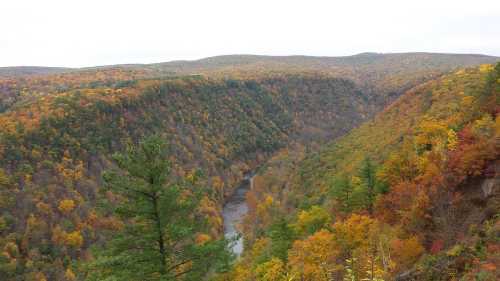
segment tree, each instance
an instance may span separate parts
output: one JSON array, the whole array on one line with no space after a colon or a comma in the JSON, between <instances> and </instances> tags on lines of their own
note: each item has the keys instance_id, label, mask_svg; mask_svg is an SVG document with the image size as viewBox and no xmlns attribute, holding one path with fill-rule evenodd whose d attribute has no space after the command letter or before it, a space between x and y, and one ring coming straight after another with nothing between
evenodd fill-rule
<instances>
[{"instance_id":1,"label":"tree","mask_svg":"<svg viewBox=\"0 0 500 281\"><path fill-rule=\"evenodd\" d=\"M391 186L395 186L401 182L406 181L408 182L413 180L418 174L418 156L415 150L415 146L413 142L409 138L405 138L401 147L398 151L392 152L389 156L384 162L382 167L377 174L377 178Z\"/></svg>"},{"instance_id":2,"label":"tree","mask_svg":"<svg viewBox=\"0 0 500 281\"><path fill-rule=\"evenodd\" d=\"M347 176L343 176L338 178L334 178L332 182L330 193L336 200L339 206L341 211L348 213L352 211L354 206L353 205L353 187L348 177Z\"/></svg>"},{"instance_id":3,"label":"tree","mask_svg":"<svg viewBox=\"0 0 500 281\"><path fill-rule=\"evenodd\" d=\"M166 143L157 135L145 139L136 146L130 147L125 154L115 154L114 157L121 171L106 172L103 176L108 190L121 196L123 201L114 208L115 214L125 221L124 227L112 237L103 250L97 252L98 259L90 265L88 280L199 280L220 261L227 257L224 241L205 241L197 243L197 238L204 229L204 222L195 211L201 196L199 190L194 189L195 178L191 177L192 181L181 180L174 182L169 178L170 164L168 160Z\"/></svg>"},{"instance_id":4,"label":"tree","mask_svg":"<svg viewBox=\"0 0 500 281\"><path fill-rule=\"evenodd\" d=\"M323 208L319 206L313 206L308 210L304 210L299 213L297 219L296 223L293 224L293 228L294 228L297 234L305 236L312 234L321 229L327 226L327 224L331 222L331 217L329 213Z\"/></svg>"},{"instance_id":5,"label":"tree","mask_svg":"<svg viewBox=\"0 0 500 281\"><path fill-rule=\"evenodd\" d=\"M342 268L337 263L337 259L339 255L339 248L334 239L334 234L325 229L324 228L303 240L299 240L295 241L292 248L290 249L288 259L291 273L297 276L297 280L312 281L323 281L332 280L331 276Z\"/></svg>"},{"instance_id":6,"label":"tree","mask_svg":"<svg viewBox=\"0 0 500 281\"><path fill-rule=\"evenodd\" d=\"M71 199L64 199L59 202L58 209L62 212L66 214L71 212L75 207L75 202Z\"/></svg>"},{"instance_id":7,"label":"tree","mask_svg":"<svg viewBox=\"0 0 500 281\"><path fill-rule=\"evenodd\" d=\"M258 280L265 281L287 281L287 276L286 272L285 265L281 259L277 258L272 258L271 260L261 264L255 268L256 273Z\"/></svg>"},{"instance_id":8,"label":"tree","mask_svg":"<svg viewBox=\"0 0 500 281\"><path fill-rule=\"evenodd\" d=\"M268 234L272 241L271 246L271 254L276 257L283 261L287 261L287 254L292 245L295 235L292 228L288 224L284 218L280 218L277 222L270 226L269 230L269 234Z\"/></svg>"},{"instance_id":9,"label":"tree","mask_svg":"<svg viewBox=\"0 0 500 281\"><path fill-rule=\"evenodd\" d=\"M376 176L377 168L369 158L365 158L362 164L360 171L359 176L362 182L364 189L362 193L363 200L362 200L368 211L371 216L373 213L373 208L377 193L386 192L387 188L383 183L378 181Z\"/></svg>"}]
</instances>

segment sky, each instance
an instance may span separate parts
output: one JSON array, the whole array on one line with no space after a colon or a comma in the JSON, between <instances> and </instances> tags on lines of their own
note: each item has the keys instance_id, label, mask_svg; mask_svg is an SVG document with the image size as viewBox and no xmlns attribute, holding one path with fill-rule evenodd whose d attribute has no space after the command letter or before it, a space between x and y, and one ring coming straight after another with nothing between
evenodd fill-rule
<instances>
[{"instance_id":1,"label":"sky","mask_svg":"<svg viewBox=\"0 0 500 281\"><path fill-rule=\"evenodd\" d=\"M149 63L188 59L197 59L210 56L230 54L287 55L338 56L351 55L363 52L415 52L477 53L500 56L500 0L494 0L363 0L308 0L302 1L280 0L152 0L0 0L0 66L14 66L25 65L78 67L130 63Z\"/></svg>"}]
</instances>

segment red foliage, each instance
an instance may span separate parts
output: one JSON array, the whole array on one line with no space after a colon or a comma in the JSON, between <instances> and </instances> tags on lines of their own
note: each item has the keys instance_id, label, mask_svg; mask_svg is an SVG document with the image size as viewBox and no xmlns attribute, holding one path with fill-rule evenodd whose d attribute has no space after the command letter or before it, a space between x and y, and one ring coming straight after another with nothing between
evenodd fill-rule
<instances>
[{"instance_id":1,"label":"red foliage","mask_svg":"<svg viewBox=\"0 0 500 281\"><path fill-rule=\"evenodd\" d=\"M444 246L444 241L442 239L438 239L438 240L433 241L430 251L432 254L436 254L442 250Z\"/></svg>"}]
</instances>

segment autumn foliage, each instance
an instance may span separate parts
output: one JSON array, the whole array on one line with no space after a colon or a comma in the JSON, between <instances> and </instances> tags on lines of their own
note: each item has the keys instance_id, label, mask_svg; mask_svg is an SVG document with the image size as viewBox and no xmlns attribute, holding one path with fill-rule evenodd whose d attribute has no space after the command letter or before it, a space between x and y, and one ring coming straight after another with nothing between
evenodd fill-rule
<instances>
[{"instance_id":1,"label":"autumn foliage","mask_svg":"<svg viewBox=\"0 0 500 281\"><path fill-rule=\"evenodd\" d=\"M392 280L397 276L403 280L468 280L494 280L498 273L498 240L495 235L499 229L497 192L493 186L498 186L498 169L500 122L498 107L500 94L500 64L461 70L412 89L374 118L345 136L314 153L297 155L285 150L271 160L250 193L250 210L246 220L259 223L245 229L247 251L232 273L236 280L262 280L268 270L276 280ZM271 211L264 207L266 196L272 196L275 208ZM277 243L289 249L285 256L274 250ZM283 243L271 238L278 236L289 243ZM253 275L252 270L258 268L261 275ZM262 208L270 211L262 213Z\"/></svg>"}]
</instances>

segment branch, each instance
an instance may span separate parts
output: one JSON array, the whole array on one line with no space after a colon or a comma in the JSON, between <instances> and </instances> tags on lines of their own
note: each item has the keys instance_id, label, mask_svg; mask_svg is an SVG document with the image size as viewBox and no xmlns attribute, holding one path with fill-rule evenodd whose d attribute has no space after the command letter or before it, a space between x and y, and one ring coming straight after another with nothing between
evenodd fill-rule
<instances>
[{"instance_id":1,"label":"branch","mask_svg":"<svg viewBox=\"0 0 500 281\"><path fill-rule=\"evenodd\" d=\"M185 264L192 261L191 259L186 259L188 260L185 260L177 264L172 266L167 269L167 272L169 272L176 268Z\"/></svg>"},{"instance_id":2,"label":"branch","mask_svg":"<svg viewBox=\"0 0 500 281\"><path fill-rule=\"evenodd\" d=\"M176 278L184 274L188 273L192 271L192 268L191 268L187 270L179 273L174 276Z\"/></svg>"}]
</instances>

